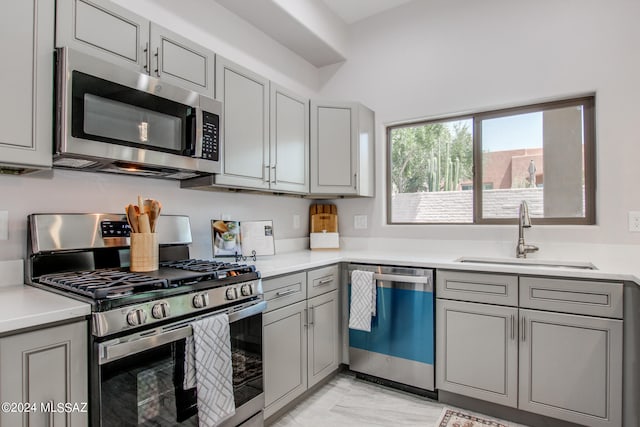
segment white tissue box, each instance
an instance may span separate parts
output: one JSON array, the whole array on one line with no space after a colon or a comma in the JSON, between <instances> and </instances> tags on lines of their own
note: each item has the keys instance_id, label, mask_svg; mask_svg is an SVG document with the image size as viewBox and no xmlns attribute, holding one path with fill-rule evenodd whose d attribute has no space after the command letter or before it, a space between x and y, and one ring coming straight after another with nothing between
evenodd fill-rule
<instances>
[{"instance_id":1,"label":"white tissue box","mask_svg":"<svg viewBox=\"0 0 640 427\"><path fill-rule=\"evenodd\" d=\"M339 249L339 233L335 232L326 232L324 233L310 233L310 249Z\"/></svg>"}]
</instances>

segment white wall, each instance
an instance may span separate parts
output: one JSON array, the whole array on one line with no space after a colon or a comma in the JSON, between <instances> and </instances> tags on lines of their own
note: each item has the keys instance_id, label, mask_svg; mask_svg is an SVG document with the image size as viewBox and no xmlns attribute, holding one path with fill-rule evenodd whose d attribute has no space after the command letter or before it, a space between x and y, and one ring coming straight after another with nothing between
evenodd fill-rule
<instances>
[{"instance_id":1,"label":"white wall","mask_svg":"<svg viewBox=\"0 0 640 427\"><path fill-rule=\"evenodd\" d=\"M95 212L124 213L124 207L130 203L136 203L138 195L159 200L163 206L162 214L189 215L193 240L191 255L197 258L212 258L210 220L226 217L239 220L274 220L274 236L277 240L308 237L308 211L311 201L295 197L218 192L179 189L179 182L128 176L59 170L54 170L52 178L47 176L39 177L0 176L0 210L9 210L9 241L0 241L0 260L26 258L26 237L27 215L34 213L90 213ZM302 223L300 229L293 229L293 214L300 215Z\"/></svg>"},{"instance_id":2,"label":"white wall","mask_svg":"<svg viewBox=\"0 0 640 427\"><path fill-rule=\"evenodd\" d=\"M324 98L359 100L376 112L376 198L367 200L343 200L338 202L341 235L352 237L400 237L426 239L489 240L513 240L517 232L513 226L386 226L385 124L412 119L488 109L593 92L597 95L597 226L535 226L527 232L528 239L537 242L640 243L640 235L627 232L627 210L640 210L639 170L640 150L637 100L640 96L640 24L640 3L636 0L544 0L538 1L486 0L417 0L383 14L359 22L353 27L351 55L345 64L320 70L325 82L321 94ZM369 230L353 230L354 214L369 214Z\"/></svg>"},{"instance_id":3,"label":"white wall","mask_svg":"<svg viewBox=\"0 0 640 427\"><path fill-rule=\"evenodd\" d=\"M237 220L254 220L273 219L276 240L308 237L308 209L310 201L295 197L213 192L179 189L179 182L116 175L55 170L41 177L31 176L0 176L0 209L9 212L9 241L0 241L0 260L24 258L26 254L26 220L29 213L56 212L123 212L125 205L135 202L138 194L160 200L164 204L163 213L190 215L194 242L191 253L195 257L208 258L212 257L209 221L223 214ZM312 96L318 83L318 70L313 66L211 0L185 0L178 2L167 0L115 0L121 5L199 43L224 56L306 96ZM301 215L301 227L295 230L293 226L293 214Z\"/></svg>"}]
</instances>

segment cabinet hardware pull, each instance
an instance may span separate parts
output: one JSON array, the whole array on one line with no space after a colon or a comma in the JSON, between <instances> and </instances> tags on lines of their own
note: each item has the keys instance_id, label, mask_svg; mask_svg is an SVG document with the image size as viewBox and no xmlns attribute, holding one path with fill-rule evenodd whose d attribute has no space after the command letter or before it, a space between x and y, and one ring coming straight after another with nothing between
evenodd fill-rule
<instances>
[{"instance_id":1,"label":"cabinet hardware pull","mask_svg":"<svg viewBox=\"0 0 640 427\"><path fill-rule=\"evenodd\" d=\"M276 166L276 164L274 164L271 168L273 171L273 178L272 182L274 185L277 184Z\"/></svg>"},{"instance_id":2,"label":"cabinet hardware pull","mask_svg":"<svg viewBox=\"0 0 640 427\"><path fill-rule=\"evenodd\" d=\"M511 339L514 340L515 338L515 316L513 315L511 315L511 326Z\"/></svg>"},{"instance_id":3,"label":"cabinet hardware pull","mask_svg":"<svg viewBox=\"0 0 640 427\"><path fill-rule=\"evenodd\" d=\"M309 326L308 319L309 317L308 312L308 308L305 308L304 311L305 322L304 325L305 328Z\"/></svg>"},{"instance_id":4,"label":"cabinet hardware pull","mask_svg":"<svg viewBox=\"0 0 640 427\"><path fill-rule=\"evenodd\" d=\"M326 278L328 279L323 279L319 281L317 286L322 286L330 283L333 282L333 278Z\"/></svg>"},{"instance_id":5,"label":"cabinet hardware pull","mask_svg":"<svg viewBox=\"0 0 640 427\"><path fill-rule=\"evenodd\" d=\"M357 173L354 173L354 190L358 191L357 190Z\"/></svg>"},{"instance_id":6,"label":"cabinet hardware pull","mask_svg":"<svg viewBox=\"0 0 640 427\"><path fill-rule=\"evenodd\" d=\"M523 342L526 341L525 333L526 331L526 321L525 317L522 317L521 322L522 327L521 328L521 333L522 331L521 337Z\"/></svg>"},{"instance_id":7,"label":"cabinet hardware pull","mask_svg":"<svg viewBox=\"0 0 640 427\"><path fill-rule=\"evenodd\" d=\"M160 47L156 48L156 52L154 55L156 59L156 67L155 72L157 77L160 77L159 68L160 59L159 54L159 48Z\"/></svg>"},{"instance_id":8,"label":"cabinet hardware pull","mask_svg":"<svg viewBox=\"0 0 640 427\"><path fill-rule=\"evenodd\" d=\"M268 165L264 165L265 171L263 177L263 182L268 183L270 180L270 176L269 178L270 172L270 166Z\"/></svg>"},{"instance_id":9,"label":"cabinet hardware pull","mask_svg":"<svg viewBox=\"0 0 640 427\"><path fill-rule=\"evenodd\" d=\"M308 308L308 325L313 325L314 323L314 308L313 306Z\"/></svg>"},{"instance_id":10,"label":"cabinet hardware pull","mask_svg":"<svg viewBox=\"0 0 640 427\"><path fill-rule=\"evenodd\" d=\"M300 292L300 290L294 289L289 289L289 290L278 292L276 293L276 297L283 297L292 294Z\"/></svg>"},{"instance_id":11,"label":"cabinet hardware pull","mask_svg":"<svg viewBox=\"0 0 640 427\"><path fill-rule=\"evenodd\" d=\"M147 42L143 51L144 53L144 57L145 63L143 67L146 73L149 74L150 74L150 69L149 62L150 64L149 49L149 42Z\"/></svg>"}]
</instances>

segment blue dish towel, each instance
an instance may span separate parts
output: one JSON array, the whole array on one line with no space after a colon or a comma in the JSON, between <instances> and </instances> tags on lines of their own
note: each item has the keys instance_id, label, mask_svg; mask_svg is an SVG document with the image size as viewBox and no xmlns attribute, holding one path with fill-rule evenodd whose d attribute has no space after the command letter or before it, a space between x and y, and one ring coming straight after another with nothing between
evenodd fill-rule
<instances>
[{"instance_id":1,"label":"blue dish towel","mask_svg":"<svg viewBox=\"0 0 640 427\"><path fill-rule=\"evenodd\" d=\"M373 272L354 270L351 274L351 296L349 320L349 328L369 332L371 331L371 317L376 315L376 283Z\"/></svg>"}]
</instances>

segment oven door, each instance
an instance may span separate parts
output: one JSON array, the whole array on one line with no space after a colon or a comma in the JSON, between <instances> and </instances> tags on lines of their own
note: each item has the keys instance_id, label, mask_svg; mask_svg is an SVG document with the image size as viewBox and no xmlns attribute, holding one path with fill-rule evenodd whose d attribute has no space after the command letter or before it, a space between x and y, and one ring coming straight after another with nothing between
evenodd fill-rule
<instances>
[{"instance_id":1,"label":"oven door","mask_svg":"<svg viewBox=\"0 0 640 427\"><path fill-rule=\"evenodd\" d=\"M206 315L121 338L94 344L95 354L92 379L91 416L93 426L198 426L196 388L185 389L183 385L185 341L193 333L189 322L206 317ZM224 422L223 426L239 425L248 420L253 423L256 415L261 419L264 405L262 351L262 315L266 302L252 303L229 313L233 374L233 383L236 414Z\"/></svg>"}]
</instances>

